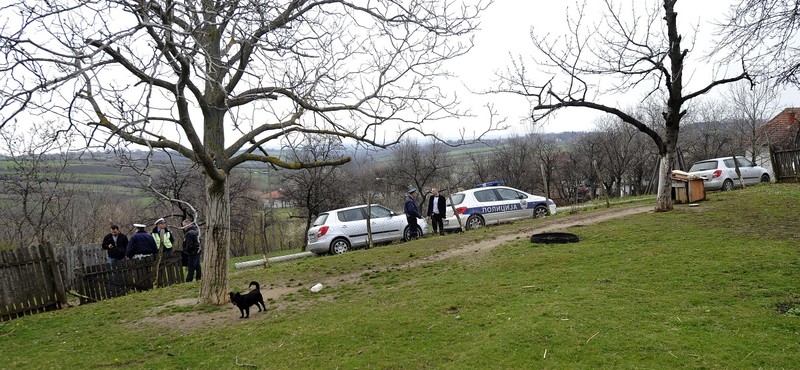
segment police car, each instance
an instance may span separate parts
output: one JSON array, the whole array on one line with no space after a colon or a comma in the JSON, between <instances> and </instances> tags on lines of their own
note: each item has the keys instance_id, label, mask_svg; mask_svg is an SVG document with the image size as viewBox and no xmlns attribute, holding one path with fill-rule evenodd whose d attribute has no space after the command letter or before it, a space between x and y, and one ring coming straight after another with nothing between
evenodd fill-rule
<instances>
[{"instance_id":1,"label":"police car","mask_svg":"<svg viewBox=\"0 0 800 370\"><path fill-rule=\"evenodd\" d=\"M459 217L467 230L478 228L485 225L527 218L538 218L547 216L547 208L549 204L550 214L556 214L556 206L554 202L543 197L534 195L506 186L500 186L500 182L496 181L479 185L475 188L452 194L452 207L448 200L446 218L443 222L445 229L459 229L460 225L456 215ZM455 216L452 209L455 208Z\"/></svg>"}]
</instances>

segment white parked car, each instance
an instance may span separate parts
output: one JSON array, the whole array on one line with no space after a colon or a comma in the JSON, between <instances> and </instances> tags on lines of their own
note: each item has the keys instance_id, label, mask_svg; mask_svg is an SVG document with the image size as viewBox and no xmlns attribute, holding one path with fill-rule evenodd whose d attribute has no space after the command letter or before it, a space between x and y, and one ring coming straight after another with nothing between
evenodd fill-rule
<instances>
[{"instance_id":1,"label":"white parked car","mask_svg":"<svg viewBox=\"0 0 800 370\"><path fill-rule=\"evenodd\" d=\"M368 242L367 229L367 204L357 206L332 210L319 214L307 234L307 250L316 254L341 254L351 249L365 246ZM412 230L408 224L405 214L399 214L386 207L374 203L370 208L370 220L373 243L383 243L399 239L408 240L412 238ZM418 225L417 236L422 236L428 233L428 226L424 219L417 219Z\"/></svg>"},{"instance_id":2,"label":"white parked car","mask_svg":"<svg viewBox=\"0 0 800 370\"><path fill-rule=\"evenodd\" d=\"M735 187L741 187L741 183L735 169L735 165L733 157L724 157L698 161L689 169L689 174L703 178L704 188L707 190L721 190L726 191L731 190ZM736 160L738 164L743 179L746 185L752 185L762 182L770 182L772 176L769 170L759 166L744 157L736 156Z\"/></svg>"},{"instance_id":3,"label":"white parked car","mask_svg":"<svg viewBox=\"0 0 800 370\"><path fill-rule=\"evenodd\" d=\"M460 227L456 215L460 218L466 229L474 229L485 225L527 218L538 218L547 216L547 210L549 205L550 214L555 214L557 210L554 202L543 197L530 194L507 186L494 186L489 183L489 185L467 190L452 194L452 199L456 214L453 214L453 208L448 200L446 218L444 222L444 229L456 229Z\"/></svg>"}]
</instances>

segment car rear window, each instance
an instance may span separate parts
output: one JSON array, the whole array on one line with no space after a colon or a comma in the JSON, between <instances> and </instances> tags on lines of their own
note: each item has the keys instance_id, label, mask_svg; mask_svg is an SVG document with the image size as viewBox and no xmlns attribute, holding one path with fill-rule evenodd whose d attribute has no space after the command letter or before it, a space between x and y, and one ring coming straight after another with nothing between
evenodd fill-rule
<instances>
[{"instance_id":1,"label":"car rear window","mask_svg":"<svg viewBox=\"0 0 800 370\"><path fill-rule=\"evenodd\" d=\"M452 204L454 205L458 205L462 203L465 197L465 195L460 193L455 193L457 194L452 194L451 198L452 198L453 203ZM451 205L450 201L448 199L447 204L448 206Z\"/></svg>"},{"instance_id":2,"label":"car rear window","mask_svg":"<svg viewBox=\"0 0 800 370\"><path fill-rule=\"evenodd\" d=\"M328 214L326 213L322 213L324 214L320 214L315 220L313 224L313 226L320 226L324 225L328 217Z\"/></svg>"},{"instance_id":3,"label":"car rear window","mask_svg":"<svg viewBox=\"0 0 800 370\"><path fill-rule=\"evenodd\" d=\"M707 161L703 162L698 162L693 165L690 169L689 172L712 170L717 169L717 161Z\"/></svg>"}]
</instances>

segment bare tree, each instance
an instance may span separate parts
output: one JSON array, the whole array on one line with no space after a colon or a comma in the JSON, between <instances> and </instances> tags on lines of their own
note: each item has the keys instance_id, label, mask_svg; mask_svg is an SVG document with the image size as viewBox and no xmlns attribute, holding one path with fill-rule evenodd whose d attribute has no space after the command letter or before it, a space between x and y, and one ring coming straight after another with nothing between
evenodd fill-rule
<instances>
[{"instance_id":1,"label":"bare tree","mask_svg":"<svg viewBox=\"0 0 800 370\"><path fill-rule=\"evenodd\" d=\"M418 208L422 210L431 186L437 186L437 182L449 177L451 166L447 151L447 146L437 140L432 140L427 144L420 144L417 140L408 138L392 148L391 172L393 181L399 193L404 193L411 188L417 188L422 196L417 198Z\"/></svg>"},{"instance_id":2,"label":"bare tree","mask_svg":"<svg viewBox=\"0 0 800 370\"><path fill-rule=\"evenodd\" d=\"M505 144L496 148L492 153L492 165L494 180L503 181L509 186L515 187L525 191L533 192L533 183L541 183L541 173L538 169L538 162L534 163L535 156L535 145L530 135L511 135Z\"/></svg>"},{"instance_id":3,"label":"bare tree","mask_svg":"<svg viewBox=\"0 0 800 370\"><path fill-rule=\"evenodd\" d=\"M55 241L50 234L57 232L49 230L65 212L70 209L76 191L68 180L73 176L66 171L70 162L69 139L64 134L53 129L51 123L35 124L28 133L24 130L18 131L15 123L0 130L0 151L8 153L6 158L10 165L8 170L12 173L2 181L2 191L10 200L0 203L4 219L10 224L5 227L3 244L13 246L29 245L36 242Z\"/></svg>"},{"instance_id":4,"label":"bare tree","mask_svg":"<svg viewBox=\"0 0 800 370\"><path fill-rule=\"evenodd\" d=\"M733 123L737 128L739 146L747 149L750 155L750 160L756 163L761 155L766 142L759 142L758 128L777 112L779 99L778 90L773 86L763 83L754 86L738 83L729 85L726 94L733 109ZM733 154L744 154L742 153L729 153Z\"/></svg>"},{"instance_id":5,"label":"bare tree","mask_svg":"<svg viewBox=\"0 0 800 370\"><path fill-rule=\"evenodd\" d=\"M724 53L729 61L741 61L755 73L773 78L779 84L792 84L799 87L800 55L797 51L799 45L797 37L800 32L800 3L794 0L740 0L737 5L731 7L724 21L718 23L718 39L715 43L716 47L710 54L715 55Z\"/></svg>"},{"instance_id":6,"label":"bare tree","mask_svg":"<svg viewBox=\"0 0 800 370\"><path fill-rule=\"evenodd\" d=\"M3 124L22 114L58 114L62 111L72 127L83 131L91 145L116 145L118 140L157 149L169 148L203 167L208 210L204 237L204 273L200 293L200 303L221 304L228 300L228 259L230 243L230 216L229 177L233 168L247 161L258 161L277 167L296 169L348 163L347 157L318 162L289 162L264 149L266 144L311 133L344 137L369 145L387 146L410 131L426 132L421 122L462 115L455 99L438 88L437 79L447 76L442 63L466 53L472 46L469 36L477 28L477 17L492 0L416 1L391 0L376 2L310 0L242 1L227 0L192 2L120 0L14 0L2 9L16 18L0 29L0 46L5 57L0 63L0 69L5 75L0 104ZM385 132L398 133L385 141Z\"/></svg>"},{"instance_id":7,"label":"bare tree","mask_svg":"<svg viewBox=\"0 0 800 370\"><path fill-rule=\"evenodd\" d=\"M306 222L305 231L309 229L314 216L324 211L345 206L347 202L344 169L338 166L332 167L310 167L287 173L285 177L286 189L286 195L298 206L304 209ZM344 155L344 147L339 139L333 137L320 136L307 138L304 144L291 152L293 161L310 163L327 161Z\"/></svg>"},{"instance_id":8,"label":"bare tree","mask_svg":"<svg viewBox=\"0 0 800 370\"><path fill-rule=\"evenodd\" d=\"M204 214L205 207L204 180L201 170L197 165L190 162L179 163L169 160L151 165L151 178L140 177L141 181L140 188L142 193L154 199L154 204L159 205L154 212L157 216L175 220L175 225L179 225L182 220L187 219L199 222L197 212ZM182 200L176 203L170 199ZM231 199L235 192L231 191Z\"/></svg>"},{"instance_id":9,"label":"bare tree","mask_svg":"<svg viewBox=\"0 0 800 370\"><path fill-rule=\"evenodd\" d=\"M604 0L605 12L601 21L590 26L584 26L585 6L581 7L568 20L570 33L562 37L551 37L549 32L538 35L535 25L531 31L534 46L543 59L534 61L551 75L535 82L522 61L516 62L504 77L498 92L508 92L524 96L531 100L533 121L543 120L561 108L584 107L613 115L649 136L657 147L661 163L656 211L672 210L670 176L675 160L675 152L681 120L686 113L685 103L710 91L716 86L749 78L744 72L734 76L711 81L705 87L693 92L684 92L683 74L687 67L686 58L690 50L682 46L682 38L678 30L678 15L675 9L676 0L660 0L643 14L636 13L636 3L628 18L609 0ZM664 131L663 135L633 115L607 103L603 103L600 98L609 94L629 92L635 89L645 89L645 97L664 91L667 96L666 108L662 113ZM618 79L609 85L592 83L596 77Z\"/></svg>"}]
</instances>

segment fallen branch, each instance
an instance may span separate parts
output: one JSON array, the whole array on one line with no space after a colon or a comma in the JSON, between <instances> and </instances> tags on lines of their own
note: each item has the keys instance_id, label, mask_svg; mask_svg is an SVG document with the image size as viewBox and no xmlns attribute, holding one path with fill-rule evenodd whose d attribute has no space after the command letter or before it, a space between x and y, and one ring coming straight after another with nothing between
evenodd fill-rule
<instances>
[{"instance_id":1,"label":"fallen branch","mask_svg":"<svg viewBox=\"0 0 800 370\"><path fill-rule=\"evenodd\" d=\"M67 293L76 297L79 298L85 299L94 302L99 302L99 300L83 295L73 291L69 290Z\"/></svg>"},{"instance_id":2,"label":"fallen branch","mask_svg":"<svg viewBox=\"0 0 800 370\"><path fill-rule=\"evenodd\" d=\"M248 366L257 368L257 365L250 364L246 364L244 363L240 364L238 361L238 356L235 357L235 362L237 366Z\"/></svg>"},{"instance_id":3,"label":"fallen branch","mask_svg":"<svg viewBox=\"0 0 800 370\"><path fill-rule=\"evenodd\" d=\"M587 345L589 342L590 341L599 334L601 333L599 332L596 333L589 338L586 342Z\"/></svg>"}]
</instances>

